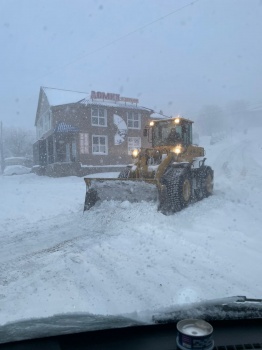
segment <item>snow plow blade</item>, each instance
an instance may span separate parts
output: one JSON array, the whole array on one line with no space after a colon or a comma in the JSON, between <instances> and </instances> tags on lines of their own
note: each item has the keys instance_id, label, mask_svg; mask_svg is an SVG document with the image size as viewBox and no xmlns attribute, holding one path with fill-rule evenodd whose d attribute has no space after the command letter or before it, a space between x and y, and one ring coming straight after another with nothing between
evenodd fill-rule
<instances>
[{"instance_id":1,"label":"snow plow blade","mask_svg":"<svg viewBox=\"0 0 262 350\"><path fill-rule=\"evenodd\" d=\"M84 178L86 185L86 194L85 198L84 211L88 210L92 207L99 201L105 201L114 200L123 202L124 201L134 202L149 201L158 201L158 181L153 179L148 179L144 180L140 179L117 179L109 178L111 179L103 178Z\"/></svg>"}]
</instances>

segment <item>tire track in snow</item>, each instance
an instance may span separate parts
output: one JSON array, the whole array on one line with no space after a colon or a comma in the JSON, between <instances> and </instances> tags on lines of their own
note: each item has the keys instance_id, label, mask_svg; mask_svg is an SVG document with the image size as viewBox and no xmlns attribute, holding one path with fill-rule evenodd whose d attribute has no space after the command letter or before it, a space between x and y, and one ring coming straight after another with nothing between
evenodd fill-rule
<instances>
[{"instance_id":1,"label":"tire track in snow","mask_svg":"<svg viewBox=\"0 0 262 350\"><path fill-rule=\"evenodd\" d=\"M76 244L82 240L88 241L90 248L93 244L97 244L103 238L104 234L103 226L105 220L100 221L97 228L93 228L89 230L85 217L77 215L70 216L66 221L63 216L63 224L53 223L58 219L56 218L51 220L45 221L43 227L39 224L40 229L34 230L27 225L27 230L22 238L21 236L12 237L9 241L6 239L0 243L3 250L11 251L16 248L18 252L17 256L13 256L9 253L6 260L3 259L3 252L0 251L0 263L0 285L6 285L17 280L17 279L26 277L44 267L49 263L48 256L55 253L65 254L71 251ZM47 242L45 242L46 248L38 249L42 244L42 237L45 237L48 230L49 233L51 228L56 230L51 231L58 241L56 244L52 244L49 240L50 236L46 238ZM25 254L21 249L23 244L31 251ZM34 244L28 247L29 241L35 240ZM71 238L65 239L65 232L67 236L74 236ZM41 237L41 241L37 241L37 237ZM77 221L81 219L80 223Z\"/></svg>"},{"instance_id":2,"label":"tire track in snow","mask_svg":"<svg viewBox=\"0 0 262 350\"><path fill-rule=\"evenodd\" d=\"M19 279L27 277L43 268L49 264L48 256L55 253L60 253L64 255L76 249L81 250L81 244L77 244L82 240L88 243L89 248L97 244L102 240L120 233L119 229L113 232L113 226L123 227L129 219L125 217L126 215L126 210L122 210L122 217L119 213L119 207L110 205L110 210L106 211L99 206L91 211L82 215L82 213L72 214L66 217L60 215L54 218L46 220L41 220L36 227L35 223L30 224L26 223L23 228L20 223L20 230L24 233L13 236L8 236L0 237L0 242L2 249L2 253L0 247L0 285L6 285ZM4 250L9 251L17 251L14 255L7 254L6 258L4 258ZM23 246L30 251L27 254L22 251ZM51 244L54 239L58 243ZM39 249L44 244L46 248Z\"/></svg>"},{"instance_id":3,"label":"tire track in snow","mask_svg":"<svg viewBox=\"0 0 262 350\"><path fill-rule=\"evenodd\" d=\"M83 215L78 213L70 215L66 219L61 215L52 219L40 221L37 225L33 224L26 224L24 229L21 230L26 233L14 236L9 239L5 236L1 243L2 247L7 250L19 250L16 257L8 255L6 260L3 259L3 254L0 254L2 256L0 270L0 284L8 284L15 281L20 278L28 276L43 268L49 263L48 256L55 253L60 253L64 255L70 252L77 250L81 252L81 245L75 247L82 240L90 246L99 244L100 241L112 236L119 235L124 232L127 226L134 225L141 220L143 221L146 215L153 216L158 215L159 219L168 226L174 221L178 224L176 230L183 231L183 226L179 225L180 220L184 221L183 216L185 215L184 211L169 217L157 212L154 204L144 203L137 207L125 202L111 203L109 202L99 205ZM194 216L198 217L204 214L203 206L212 208L212 202L220 201L223 199L215 196L192 205L185 210L192 211ZM30 251L27 253L22 253L20 248L24 245ZM43 242L46 247L39 249ZM56 244L51 244L54 239ZM128 288L132 290L132 284ZM210 203L205 204L206 200Z\"/></svg>"}]
</instances>

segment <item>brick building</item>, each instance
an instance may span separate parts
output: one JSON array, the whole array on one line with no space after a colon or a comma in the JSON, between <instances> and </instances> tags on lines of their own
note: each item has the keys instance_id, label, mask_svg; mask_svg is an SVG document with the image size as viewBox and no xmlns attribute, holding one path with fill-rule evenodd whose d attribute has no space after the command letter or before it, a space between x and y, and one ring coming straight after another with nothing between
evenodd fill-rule
<instances>
[{"instance_id":1,"label":"brick building","mask_svg":"<svg viewBox=\"0 0 262 350\"><path fill-rule=\"evenodd\" d=\"M131 162L131 151L136 148L149 146L147 138L143 137L143 130L153 112L151 109L139 106L139 99L123 97L118 94L98 92L87 93L41 87L35 121L37 140L34 145L34 169L51 176L77 175L82 176L90 173L106 171L119 171L127 164Z\"/></svg>"}]
</instances>

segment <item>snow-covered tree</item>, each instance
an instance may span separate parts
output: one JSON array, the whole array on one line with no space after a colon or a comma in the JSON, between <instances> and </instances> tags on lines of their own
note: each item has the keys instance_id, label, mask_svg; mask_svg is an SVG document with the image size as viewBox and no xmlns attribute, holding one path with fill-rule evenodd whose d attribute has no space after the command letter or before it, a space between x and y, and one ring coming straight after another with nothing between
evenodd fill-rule
<instances>
[{"instance_id":1,"label":"snow-covered tree","mask_svg":"<svg viewBox=\"0 0 262 350\"><path fill-rule=\"evenodd\" d=\"M3 140L4 156L7 157L31 157L32 155L32 147L35 140L35 135L33 131L32 130L28 130L16 127L7 127L3 128Z\"/></svg>"}]
</instances>

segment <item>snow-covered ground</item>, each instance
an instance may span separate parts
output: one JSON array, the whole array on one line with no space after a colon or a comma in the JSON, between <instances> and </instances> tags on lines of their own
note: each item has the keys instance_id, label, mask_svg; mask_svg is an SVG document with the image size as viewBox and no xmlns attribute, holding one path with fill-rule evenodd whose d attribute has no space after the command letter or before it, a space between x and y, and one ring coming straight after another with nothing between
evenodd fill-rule
<instances>
[{"instance_id":1,"label":"snow-covered ground","mask_svg":"<svg viewBox=\"0 0 262 350\"><path fill-rule=\"evenodd\" d=\"M31 174L15 176L0 176L0 324L25 318L49 316L57 313L82 312L105 315L116 315L147 310L152 313L157 309L178 304L236 295L244 295L254 298L262 298L262 238L262 146L261 129L250 130L245 134L234 134L211 146L208 138L200 140L207 152L208 163L215 169L215 190L213 196L195 204L174 215L166 216L158 212L156 203L105 202L83 213L85 186L83 178L72 177L55 179Z\"/></svg>"}]
</instances>

